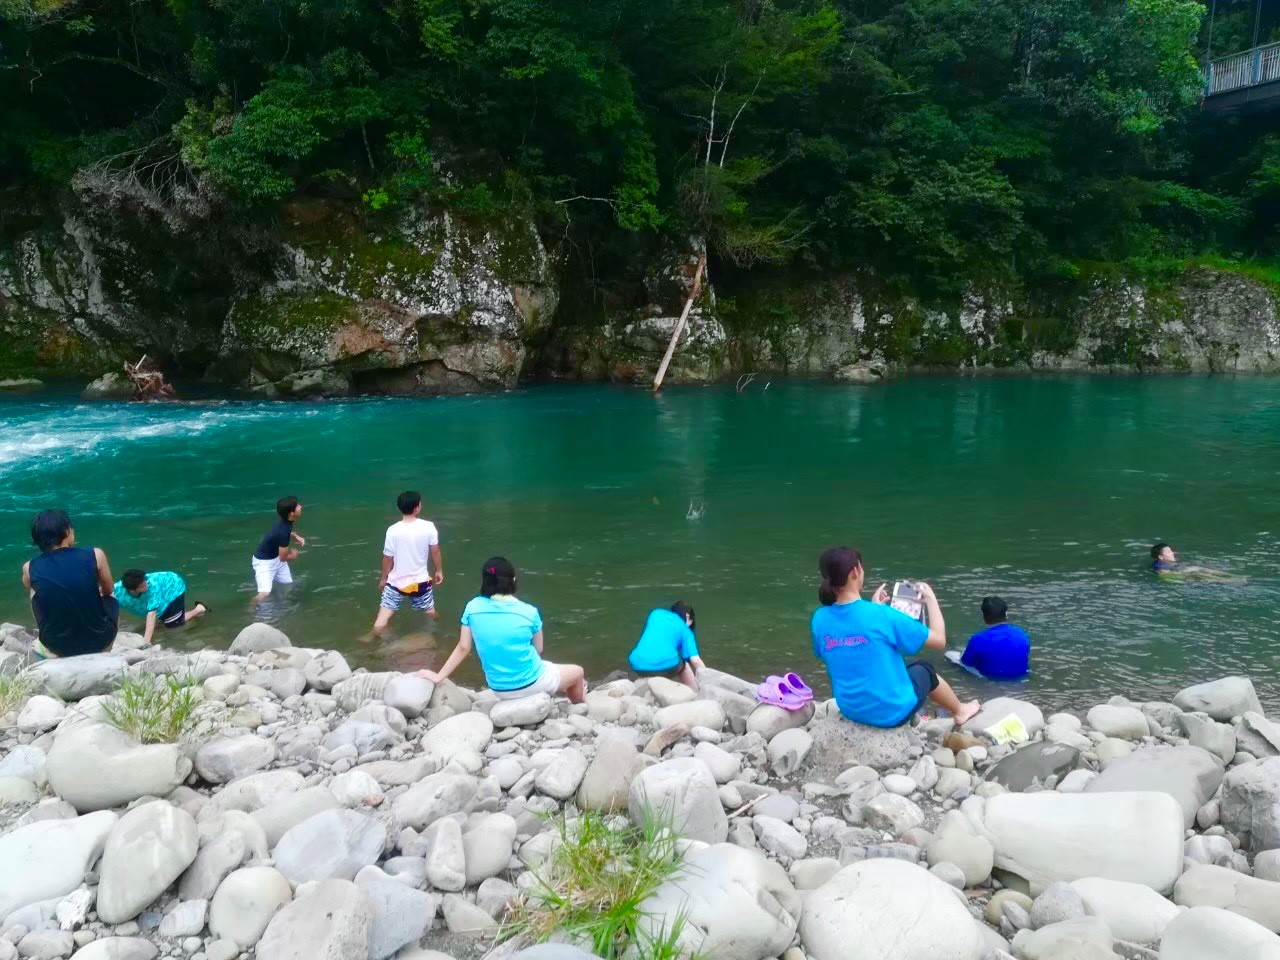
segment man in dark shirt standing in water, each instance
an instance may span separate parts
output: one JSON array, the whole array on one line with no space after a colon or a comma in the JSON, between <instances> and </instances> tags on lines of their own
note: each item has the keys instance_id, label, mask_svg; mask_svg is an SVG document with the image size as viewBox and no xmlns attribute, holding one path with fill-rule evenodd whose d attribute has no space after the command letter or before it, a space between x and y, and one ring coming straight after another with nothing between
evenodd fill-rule
<instances>
[{"instance_id":1,"label":"man in dark shirt standing in water","mask_svg":"<svg viewBox=\"0 0 1280 960\"><path fill-rule=\"evenodd\" d=\"M303 508L297 497L289 496L277 500L276 509L279 518L267 532L253 554L252 565L257 588L256 602L262 602L270 596L275 583L291 584L293 580L289 563L298 557L298 551L291 545L296 542L300 546L305 546L305 539L293 531L293 523L302 516Z\"/></svg>"}]
</instances>

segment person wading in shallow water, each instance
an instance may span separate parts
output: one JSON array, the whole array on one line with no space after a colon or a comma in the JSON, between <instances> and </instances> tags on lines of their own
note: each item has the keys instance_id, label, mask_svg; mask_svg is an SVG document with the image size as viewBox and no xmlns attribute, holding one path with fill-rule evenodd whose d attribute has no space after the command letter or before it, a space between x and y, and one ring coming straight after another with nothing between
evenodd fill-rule
<instances>
[{"instance_id":1,"label":"person wading in shallow water","mask_svg":"<svg viewBox=\"0 0 1280 960\"><path fill-rule=\"evenodd\" d=\"M23 566L22 582L28 590L39 636L34 652L42 659L102 652L110 648L117 634L119 607L113 594L113 583L106 555L102 549L76 546L74 530L69 516L61 510L46 510L37 515L32 523L31 537L41 553Z\"/></svg>"},{"instance_id":2,"label":"person wading in shallow water","mask_svg":"<svg viewBox=\"0 0 1280 960\"><path fill-rule=\"evenodd\" d=\"M933 666L921 661L905 664L902 657L916 654L924 647L943 651L946 646L945 619L930 585L917 583L928 615L928 626L891 607L885 585L879 586L870 602L861 598L865 574L860 552L847 546L827 549L819 558L821 606L812 614L811 627L814 654L826 666L840 713L851 721L883 728L899 727L911 720L928 699L950 712L959 726L979 712L979 700L962 703L948 683L939 678Z\"/></svg>"},{"instance_id":3,"label":"person wading in shallow water","mask_svg":"<svg viewBox=\"0 0 1280 960\"><path fill-rule=\"evenodd\" d=\"M293 581L290 564L299 554L292 544L305 545L305 539L293 531L293 523L302 516L303 508L297 497L289 496L277 500L276 511L279 518L267 532L252 556L252 565L257 591L254 602L259 604L269 598L276 583L290 585Z\"/></svg>"},{"instance_id":4,"label":"person wading in shallow water","mask_svg":"<svg viewBox=\"0 0 1280 960\"><path fill-rule=\"evenodd\" d=\"M380 607L371 631L373 635L381 634L397 610L407 601L416 610L433 620L438 618L434 597L434 587L443 583L444 578L438 530L432 522L421 518L422 496L416 491L405 491L397 497L397 507L402 519L389 527L385 536L379 589Z\"/></svg>"}]
</instances>

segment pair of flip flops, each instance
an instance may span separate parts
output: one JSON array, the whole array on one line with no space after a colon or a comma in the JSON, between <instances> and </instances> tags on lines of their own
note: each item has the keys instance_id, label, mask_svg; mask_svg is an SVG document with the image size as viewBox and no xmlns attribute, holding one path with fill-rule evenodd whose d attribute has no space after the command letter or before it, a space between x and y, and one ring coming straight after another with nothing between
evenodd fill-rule
<instances>
[{"instance_id":1,"label":"pair of flip flops","mask_svg":"<svg viewBox=\"0 0 1280 960\"><path fill-rule=\"evenodd\" d=\"M815 698L812 690L796 673L788 673L782 676L771 675L757 687L757 700L761 703L773 705L792 711L800 710Z\"/></svg>"}]
</instances>

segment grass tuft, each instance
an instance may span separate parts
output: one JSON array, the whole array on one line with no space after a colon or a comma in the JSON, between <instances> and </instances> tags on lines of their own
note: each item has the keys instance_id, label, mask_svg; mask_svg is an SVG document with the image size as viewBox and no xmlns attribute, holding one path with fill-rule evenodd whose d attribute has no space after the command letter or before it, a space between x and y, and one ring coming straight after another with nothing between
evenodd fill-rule
<instances>
[{"instance_id":1,"label":"grass tuft","mask_svg":"<svg viewBox=\"0 0 1280 960\"><path fill-rule=\"evenodd\" d=\"M19 709L34 691L35 683L32 678L18 675L12 676L0 676L0 717Z\"/></svg>"},{"instance_id":2,"label":"grass tuft","mask_svg":"<svg viewBox=\"0 0 1280 960\"><path fill-rule=\"evenodd\" d=\"M108 722L139 742L145 744L177 742L194 731L199 721L197 710L201 702L196 693L198 682L194 677L170 675L162 676L145 674L126 678L114 695L103 703L103 710Z\"/></svg>"},{"instance_id":3,"label":"grass tuft","mask_svg":"<svg viewBox=\"0 0 1280 960\"><path fill-rule=\"evenodd\" d=\"M657 935L648 935L639 929L642 903L681 867L676 834L659 818L647 818L647 824L640 828L618 818L610 819L588 812L575 820L559 819L558 826L561 842L537 874L538 882L515 904L508 934L536 944L555 938L590 947L591 952L604 960L620 960L625 954L629 960L677 960L683 956L679 943L685 920L683 915Z\"/></svg>"}]
</instances>

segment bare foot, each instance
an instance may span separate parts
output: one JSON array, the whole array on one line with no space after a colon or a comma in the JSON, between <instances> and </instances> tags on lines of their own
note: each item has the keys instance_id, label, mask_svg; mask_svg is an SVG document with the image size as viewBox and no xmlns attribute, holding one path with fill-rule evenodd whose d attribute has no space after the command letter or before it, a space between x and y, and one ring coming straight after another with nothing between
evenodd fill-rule
<instances>
[{"instance_id":1,"label":"bare foot","mask_svg":"<svg viewBox=\"0 0 1280 960\"><path fill-rule=\"evenodd\" d=\"M961 710L954 715L954 720L957 727L961 726L974 717L980 710L981 705L979 700L975 699L961 705Z\"/></svg>"}]
</instances>

